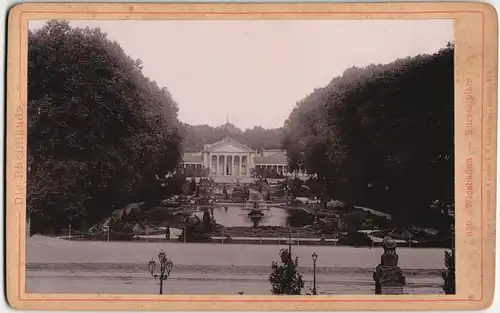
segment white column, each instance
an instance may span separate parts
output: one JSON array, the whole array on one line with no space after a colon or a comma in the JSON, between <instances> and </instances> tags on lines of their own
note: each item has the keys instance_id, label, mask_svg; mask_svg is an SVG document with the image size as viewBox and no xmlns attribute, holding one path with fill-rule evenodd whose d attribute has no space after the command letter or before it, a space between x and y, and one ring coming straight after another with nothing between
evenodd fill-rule
<instances>
[{"instance_id":1,"label":"white column","mask_svg":"<svg viewBox=\"0 0 500 313\"><path fill-rule=\"evenodd\" d=\"M210 154L210 174L211 176L216 174L215 173L216 168L215 170L216 165L213 164L213 156L210 152L209 156Z\"/></svg>"},{"instance_id":2,"label":"white column","mask_svg":"<svg viewBox=\"0 0 500 313\"><path fill-rule=\"evenodd\" d=\"M226 174L226 155L221 155L223 156L222 159L223 160L222 169L223 174L221 175L225 176Z\"/></svg>"},{"instance_id":3,"label":"white column","mask_svg":"<svg viewBox=\"0 0 500 313\"><path fill-rule=\"evenodd\" d=\"M226 161L227 156L225 155L223 155L223 164L222 166L223 174L221 175L226 176L226 169L227 159Z\"/></svg>"},{"instance_id":4,"label":"white column","mask_svg":"<svg viewBox=\"0 0 500 313\"><path fill-rule=\"evenodd\" d=\"M249 153L247 160L247 175L250 176L251 174L251 168L254 168L255 164L255 153L251 152L252 153Z\"/></svg>"},{"instance_id":5,"label":"white column","mask_svg":"<svg viewBox=\"0 0 500 313\"><path fill-rule=\"evenodd\" d=\"M208 164L207 166L208 160L208 153L202 151L202 162L203 162L201 166L202 166L202 170L201 172L203 175L203 170L204 168L208 168Z\"/></svg>"},{"instance_id":6,"label":"white column","mask_svg":"<svg viewBox=\"0 0 500 313\"><path fill-rule=\"evenodd\" d=\"M242 157L240 154L239 159L239 176L242 176Z\"/></svg>"},{"instance_id":7,"label":"white column","mask_svg":"<svg viewBox=\"0 0 500 313\"><path fill-rule=\"evenodd\" d=\"M239 172L239 176L242 176L242 166L243 156L239 156L239 168L240 168Z\"/></svg>"},{"instance_id":8,"label":"white column","mask_svg":"<svg viewBox=\"0 0 500 313\"><path fill-rule=\"evenodd\" d=\"M219 167L220 169L219 160L219 156L218 154L214 156L216 156L216 176L219 176L219 169L220 171Z\"/></svg>"},{"instance_id":9,"label":"white column","mask_svg":"<svg viewBox=\"0 0 500 313\"><path fill-rule=\"evenodd\" d=\"M249 166L250 164L249 157L247 157L246 164L246 175L249 176L250 174L250 170Z\"/></svg>"},{"instance_id":10,"label":"white column","mask_svg":"<svg viewBox=\"0 0 500 313\"><path fill-rule=\"evenodd\" d=\"M211 170L212 166L212 158L211 153L207 153L208 159L207 171L209 169L210 169L208 173L209 176L213 176L211 175L212 173L211 174L212 168Z\"/></svg>"},{"instance_id":11,"label":"white column","mask_svg":"<svg viewBox=\"0 0 500 313\"><path fill-rule=\"evenodd\" d=\"M205 155L205 156L207 159L205 162L205 166L207 170L211 167L211 157L209 152L208 151Z\"/></svg>"},{"instance_id":12,"label":"white column","mask_svg":"<svg viewBox=\"0 0 500 313\"><path fill-rule=\"evenodd\" d=\"M227 176L227 165L228 161L227 163L228 156L226 155L224 155L224 167L223 165L224 176Z\"/></svg>"},{"instance_id":13,"label":"white column","mask_svg":"<svg viewBox=\"0 0 500 313\"><path fill-rule=\"evenodd\" d=\"M224 174L222 175L227 176L227 171L226 173L227 167L227 155L224 155L223 158L224 161L222 162L224 162L223 167L223 172Z\"/></svg>"},{"instance_id":14,"label":"white column","mask_svg":"<svg viewBox=\"0 0 500 313\"><path fill-rule=\"evenodd\" d=\"M234 160L235 156L233 154L232 157L232 161L231 172L231 176L236 176L234 175L234 171L235 165L234 167L235 163Z\"/></svg>"}]
</instances>

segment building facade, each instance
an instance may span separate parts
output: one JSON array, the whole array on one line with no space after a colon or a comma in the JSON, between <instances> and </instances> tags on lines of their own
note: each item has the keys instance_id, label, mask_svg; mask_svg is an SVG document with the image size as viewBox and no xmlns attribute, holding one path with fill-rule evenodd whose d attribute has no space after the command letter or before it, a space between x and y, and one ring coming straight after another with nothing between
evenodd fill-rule
<instances>
[{"instance_id":1,"label":"building facade","mask_svg":"<svg viewBox=\"0 0 500 313\"><path fill-rule=\"evenodd\" d=\"M205 144L202 151L194 153L184 153L182 167L188 176L203 177L207 176L211 178L216 182L223 183L235 182L248 183L252 182L252 172L257 171L263 173L267 173L266 177L277 179L292 176L303 178L307 176L304 172L291 173L288 169L286 153L278 149L272 150L255 151L228 136L223 139L213 144Z\"/></svg>"}]
</instances>

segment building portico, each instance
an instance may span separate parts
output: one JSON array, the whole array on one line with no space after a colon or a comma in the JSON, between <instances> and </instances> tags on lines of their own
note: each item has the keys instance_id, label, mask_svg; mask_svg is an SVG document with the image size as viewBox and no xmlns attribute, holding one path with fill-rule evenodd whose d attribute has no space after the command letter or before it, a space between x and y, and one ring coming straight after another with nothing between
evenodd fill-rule
<instances>
[{"instance_id":1,"label":"building portico","mask_svg":"<svg viewBox=\"0 0 500 313\"><path fill-rule=\"evenodd\" d=\"M212 153L208 153L208 158L206 159L211 161L207 163L206 162L205 167L211 169L210 174L214 176L248 176L249 159L247 155L234 154Z\"/></svg>"},{"instance_id":2,"label":"building portico","mask_svg":"<svg viewBox=\"0 0 500 313\"><path fill-rule=\"evenodd\" d=\"M250 167L251 169L251 158L254 154L253 150L229 137L227 137L222 140L213 144L206 144L201 154L202 154L205 168L209 169L209 175L214 178L223 177L233 177L238 178L251 176Z\"/></svg>"},{"instance_id":3,"label":"building portico","mask_svg":"<svg viewBox=\"0 0 500 313\"><path fill-rule=\"evenodd\" d=\"M213 144L206 144L201 152L195 153L185 153L183 159L183 168L194 170L193 176L203 175L212 178L215 182L224 183L237 182L248 183L252 182L252 172L255 170L262 170L285 176L296 176L305 177L305 173L290 173L288 169L286 156L282 150L266 150L257 152L231 138L228 136L223 139ZM202 171L198 170L202 167Z\"/></svg>"}]
</instances>

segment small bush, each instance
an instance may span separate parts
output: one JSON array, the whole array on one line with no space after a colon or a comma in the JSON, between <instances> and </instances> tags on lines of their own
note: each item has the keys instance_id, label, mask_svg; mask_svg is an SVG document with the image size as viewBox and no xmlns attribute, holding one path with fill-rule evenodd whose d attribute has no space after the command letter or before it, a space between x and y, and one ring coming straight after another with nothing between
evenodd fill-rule
<instances>
[{"instance_id":1,"label":"small bush","mask_svg":"<svg viewBox=\"0 0 500 313\"><path fill-rule=\"evenodd\" d=\"M455 294L456 292L455 273L455 253L453 248L450 253L450 251L445 251L445 264L446 268L442 273L442 277L444 281L443 289L446 294Z\"/></svg>"},{"instance_id":2,"label":"small bush","mask_svg":"<svg viewBox=\"0 0 500 313\"><path fill-rule=\"evenodd\" d=\"M304 286L304 282L301 275L298 272L298 258L292 259L292 256L287 249L281 249L280 252L280 257L282 265L280 265L276 262L272 262L272 272L270 275L269 280L272 286L271 290L273 294L278 295L300 295L301 291Z\"/></svg>"}]
</instances>

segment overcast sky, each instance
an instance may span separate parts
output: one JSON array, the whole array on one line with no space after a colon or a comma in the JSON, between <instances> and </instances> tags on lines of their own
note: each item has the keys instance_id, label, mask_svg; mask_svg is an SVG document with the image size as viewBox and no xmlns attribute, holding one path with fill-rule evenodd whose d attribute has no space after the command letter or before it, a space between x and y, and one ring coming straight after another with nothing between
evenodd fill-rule
<instances>
[{"instance_id":1,"label":"overcast sky","mask_svg":"<svg viewBox=\"0 0 500 313\"><path fill-rule=\"evenodd\" d=\"M317 88L324 86L350 66L365 66L371 63L388 63L398 58L437 51L453 39L453 22L449 20L331 20L317 21L311 20L237 21L71 21L74 26L100 27L113 40L117 41L129 56L143 61L143 73L161 86L167 87L179 105L179 119L190 124L206 124L217 126L225 123L228 114L230 122L243 129L258 126L269 128L281 127L296 103ZM30 29L42 26L44 21L30 21Z\"/></svg>"}]
</instances>

